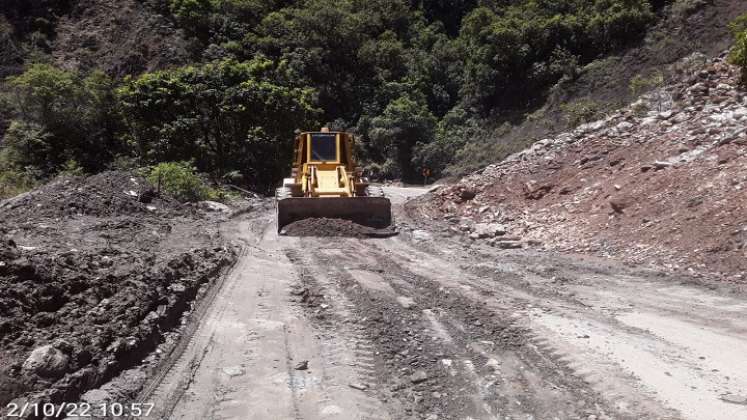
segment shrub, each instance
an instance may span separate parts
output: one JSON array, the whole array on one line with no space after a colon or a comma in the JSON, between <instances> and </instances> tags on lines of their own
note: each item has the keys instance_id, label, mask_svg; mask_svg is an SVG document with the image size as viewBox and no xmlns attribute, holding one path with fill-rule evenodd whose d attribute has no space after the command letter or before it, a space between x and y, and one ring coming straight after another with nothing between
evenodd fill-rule
<instances>
[{"instance_id":1,"label":"shrub","mask_svg":"<svg viewBox=\"0 0 747 420\"><path fill-rule=\"evenodd\" d=\"M731 23L730 27L735 39L735 43L729 57L731 63L740 67L742 72L741 80L743 84L747 84L747 14L744 14Z\"/></svg>"},{"instance_id":2,"label":"shrub","mask_svg":"<svg viewBox=\"0 0 747 420\"><path fill-rule=\"evenodd\" d=\"M28 191L34 188L37 184L33 176L29 173L23 171L11 170L0 170L0 199L9 198Z\"/></svg>"},{"instance_id":3,"label":"shrub","mask_svg":"<svg viewBox=\"0 0 747 420\"><path fill-rule=\"evenodd\" d=\"M597 103L590 100L581 100L574 102L561 105L561 110L565 113L564 117L569 126L574 127L584 123L588 123L600 118L602 115L602 107Z\"/></svg>"},{"instance_id":4,"label":"shrub","mask_svg":"<svg viewBox=\"0 0 747 420\"><path fill-rule=\"evenodd\" d=\"M213 9L213 5L210 0L170 0L169 4L169 8L173 15L187 28L194 29L195 26L203 25L208 18Z\"/></svg>"},{"instance_id":5,"label":"shrub","mask_svg":"<svg viewBox=\"0 0 747 420\"><path fill-rule=\"evenodd\" d=\"M382 114L373 119L370 134L372 144L377 148L385 151L386 160L381 171L388 176L401 177L406 180L419 179L419 172L413 166L413 151L417 144L427 144L433 140L436 122L435 118L427 108L424 97L412 97L404 95L389 103Z\"/></svg>"},{"instance_id":6,"label":"shrub","mask_svg":"<svg viewBox=\"0 0 747 420\"><path fill-rule=\"evenodd\" d=\"M192 166L187 162L165 162L154 166L149 171L147 175L148 181L160 190L168 192L180 201L199 201L214 198L215 192L207 186L200 176L196 174Z\"/></svg>"},{"instance_id":7,"label":"shrub","mask_svg":"<svg viewBox=\"0 0 747 420\"><path fill-rule=\"evenodd\" d=\"M458 39L464 52L464 78L461 88L462 99L486 113L496 106L526 106L526 92L540 91L562 78L575 78L578 66L598 58L602 54L617 50L641 39L647 26L656 19L650 3L642 0L581 0L541 1L524 0L489 7L490 2L474 9L464 18Z\"/></svg>"},{"instance_id":8,"label":"shrub","mask_svg":"<svg viewBox=\"0 0 747 420\"><path fill-rule=\"evenodd\" d=\"M629 83L629 88L633 96L637 97L649 90L663 86L665 81L663 73L659 71L656 71L648 77L645 77L639 74L632 78Z\"/></svg>"},{"instance_id":9,"label":"shrub","mask_svg":"<svg viewBox=\"0 0 747 420\"><path fill-rule=\"evenodd\" d=\"M84 169L74 159L70 159L63 165L60 174L72 176L80 176L85 175Z\"/></svg>"}]
</instances>

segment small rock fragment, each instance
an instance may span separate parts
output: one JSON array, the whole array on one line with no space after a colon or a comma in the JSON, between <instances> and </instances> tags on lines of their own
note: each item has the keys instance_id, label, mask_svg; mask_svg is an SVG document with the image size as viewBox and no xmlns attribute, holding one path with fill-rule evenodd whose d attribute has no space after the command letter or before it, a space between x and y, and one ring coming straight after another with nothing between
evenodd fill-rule
<instances>
[{"instance_id":1,"label":"small rock fragment","mask_svg":"<svg viewBox=\"0 0 747 420\"><path fill-rule=\"evenodd\" d=\"M501 241L496 242L496 246L499 248L504 249L515 249L522 248L522 243L517 241L503 240Z\"/></svg>"},{"instance_id":2,"label":"small rock fragment","mask_svg":"<svg viewBox=\"0 0 747 420\"><path fill-rule=\"evenodd\" d=\"M226 367L222 368L222 372L230 377L234 377L243 375L245 374L245 370L240 367L236 366L232 366L234 367Z\"/></svg>"},{"instance_id":3,"label":"small rock fragment","mask_svg":"<svg viewBox=\"0 0 747 420\"><path fill-rule=\"evenodd\" d=\"M364 384L365 383L354 382L352 383L350 383L349 386L350 387L354 389L360 390L362 391L368 389L368 385Z\"/></svg>"},{"instance_id":4,"label":"small rock fragment","mask_svg":"<svg viewBox=\"0 0 747 420\"><path fill-rule=\"evenodd\" d=\"M670 167L674 165L670 162L662 161L655 161L653 164L654 169L659 170L665 169Z\"/></svg>"},{"instance_id":5,"label":"small rock fragment","mask_svg":"<svg viewBox=\"0 0 747 420\"><path fill-rule=\"evenodd\" d=\"M747 405L747 395L739 395L727 394L721 396L720 399L726 402L734 404Z\"/></svg>"},{"instance_id":6,"label":"small rock fragment","mask_svg":"<svg viewBox=\"0 0 747 420\"><path fill-rule=\"evenodd\" d=\"M399 304L404 308L407 309L411 309L416 306L415 302L412 298L403 296L398 296L396 299Z\"/></svg>"},{"instance_id":7,"label":"small rock fragment","mask_svg":"<svg viewBox=\"0 0 747 420\"><path fill-rule=\"evenodd\" d=\"M411 374L410 381L414 384L416 384L421 383L429 379L428 375L427 374L424 370L417 370L412 376Z\"/></svg>"},{"instance_id":8,"label":"small rock fragment","mask_svg":"<svg viewBox=\"0 0 747 420\"><path fill-rule=\"evenodd\" d=\"M432 240L432 235L429 233L423 230L414 230L412 233L412 238L414 241L421 242L427 242Z\"/></svg>"}]
</instances>

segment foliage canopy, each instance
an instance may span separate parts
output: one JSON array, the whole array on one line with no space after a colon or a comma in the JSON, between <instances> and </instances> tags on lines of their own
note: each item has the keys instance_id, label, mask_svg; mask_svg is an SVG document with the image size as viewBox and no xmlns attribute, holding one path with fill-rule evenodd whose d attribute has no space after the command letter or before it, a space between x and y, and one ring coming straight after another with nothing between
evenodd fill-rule
<instances>
[{"instance_id":1,"label":"foliage canopy","mask_svg":"<svg viewBox=\"0 0 747 420\"><path fill-rule=\"evenodd\" d=\"M538 102L552 84L577 77L583 65L638 42L656 18L654 11L664 0L434 0L146 0L142 5L169 16L189 37L194 64L114 80L97 70L69 71L30 58L24 72L7 80L7 100L11 123L4 134L4 165L45 178L71 167L90 173L128 161L138 165L188 161L215 180L227 177L253 188L268 190L286 173L294 129L311 130L323 124L356 132L362 144L361 157L372 172L380 176L419 180L420 168L429 167L436 176L456 173L454 160L501 156L516 145L501 145L484 123L497 115L520 111ZM28 23L46 17L45 10L53 10L57 17L70 9L70 2L9 1L7 14L27 26L0 30L0 42L37 32L53 36ZM743 30L735 32L738 46L733 55L735 62L746 62L747 36ZM495 149L490 153L479 152L486 147Z\"/></svg>"}]
</instances>

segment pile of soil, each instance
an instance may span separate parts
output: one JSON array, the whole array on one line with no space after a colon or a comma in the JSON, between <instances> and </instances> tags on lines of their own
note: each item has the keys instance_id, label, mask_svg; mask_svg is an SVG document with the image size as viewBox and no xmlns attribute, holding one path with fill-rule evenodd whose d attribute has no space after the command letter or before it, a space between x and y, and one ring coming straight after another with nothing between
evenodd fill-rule
<instances>
[{"instance_id":1,"label":"pile of soil","mask_svg":"<svg viewBox=\"0 0 747 420\"><path fill-rule=\"evenodd\" d=\"M329 218L308 218L288 224L282 229L281 233L288 236L295 236L304 237L308 236L319 237L351 237L355 238L386 237L392 236L397 234L396 230L391 226L383 229L378 229L358 224L349 220Z\"/></svg>"},{"instance_id":2,"label":"pile of soil","mask_svg":"<svg viewBox=\"0 0 747 420\"><path fill-rule=\"evenodd\" d=\"M520 238L524 246L571 252L581 252L621 258L636 263L653 263L660 267L737 282L745 282L747 269L747 195L743 192L747 186L747 97L739 82L739 70L725 63L722 55L681 74L672 84L644 97L630 106L602 120L584 125L569 133L537 142L530 148L473 174L450 186L446 186L407 204L411 216L446 222L449 230L468 235L471 239L500 245L505 237Z\"/></svg>"},{"instance_id":3,"label":"pile of soil","mask_svg":"<svg viewBox=\"0 0 747 420\"><path fill-rule=\"evenodd\" d=\"M21 219L34 220L41 218L65 218L73 216L93 216L100 217L122 215L165 213L173 215L182 214L190 211L190 207L185 206L165 195L158 194L155 188L142 178L125 171L110 171L87 177L78 177L62 176L35 190L1 202L0 209L4 215L17 221Z\"/></svg>"},{"instance_id":4,"label":"pile of soil","mask_svg":"<svg viewBox=\"0 0 747 420\"><path fill-rule=\"evenodd\" d=\"M235 250L224 243L211 216L166 197L155 197L146 181L126 172L109 172L86 178L61 178L35 191L0 203L0 313L0 411L12 400L61 403L78 401L81 394L106 382L122 371L136 365L157 346L165 333L177 325L196 297L236 259Z\"/></svg>"}]
</instances>

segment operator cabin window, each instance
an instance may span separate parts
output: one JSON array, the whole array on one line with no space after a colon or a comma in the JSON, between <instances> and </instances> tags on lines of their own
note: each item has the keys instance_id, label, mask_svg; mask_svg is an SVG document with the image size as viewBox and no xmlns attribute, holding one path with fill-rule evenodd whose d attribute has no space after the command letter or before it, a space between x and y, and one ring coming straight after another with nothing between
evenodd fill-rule
<instances>
[{"instance_id":1,"label":"operator cabin window","mask_svg":"<svg viewBox=\"0 0 747 420\"><path fill-rule=\"evenodd\" d=\"M311 143L312 161L323 162L333 162L337 160L336 134L312 134Z\"/></svg>"}]
</instances>

